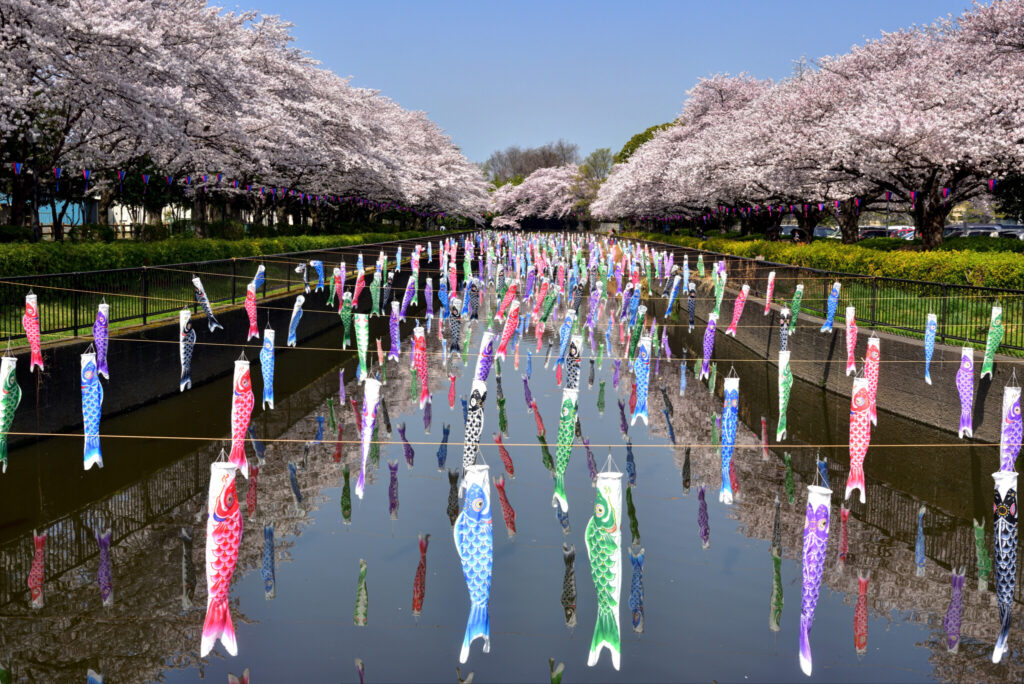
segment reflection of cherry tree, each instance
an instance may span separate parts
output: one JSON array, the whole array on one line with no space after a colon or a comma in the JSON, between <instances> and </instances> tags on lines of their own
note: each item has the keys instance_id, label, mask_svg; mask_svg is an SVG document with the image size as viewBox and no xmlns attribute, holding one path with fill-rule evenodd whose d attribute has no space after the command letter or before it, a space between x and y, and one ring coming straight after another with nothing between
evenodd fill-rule
<instances>
[{"instance_id":1,"label":"reflection of cherry tree","mask_svg":"<svg viewBox=\"0 0 1024 684\"><path fill-rule=\"evenodd\" d=\"M864 206L887 192L910 212L926 245L938 244L946 217L955 204L985 191L988 180L1015 169L1024 159L1024 116L1019 85L1024 75L1024 43L1021 39L1022 0L999 0L989 7L978 6L955 21L893 32L855 47L847 54L821 58L814 69L805 69L776 85L742 76L717 76L700 81L691 92L676 125L658 133L626 162L615 167L592 207L593 214L609 217L686 214L699 215L722 210L740 210L740 215L764 213L767 205L793 211L800 218L820 204L834 212L835 202Z\"/></svg>"}]
</instances>

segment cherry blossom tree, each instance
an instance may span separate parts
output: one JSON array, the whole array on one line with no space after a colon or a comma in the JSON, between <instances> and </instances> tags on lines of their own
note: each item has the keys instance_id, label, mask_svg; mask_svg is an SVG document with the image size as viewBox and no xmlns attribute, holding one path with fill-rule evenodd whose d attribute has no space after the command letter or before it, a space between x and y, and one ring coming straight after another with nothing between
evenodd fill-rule
<instances>
[{"instance_id":1,"label":"cherry blossom tree","mask_svg":"<svg viewBox=\"0 0 1024 684\"><path fill-rule=\"evenodd\" d=\"M215 201L255 210L282 211L288 207L337 206L324 200L352 194L416 210L479 214L486 208L486 186L483 176L424 112L408 112L375 91L355 88L292 46L291 26L276 17L222 11L201 0L0 0L0 153L5 163L0 170L0 185L9 187L16 221L23 220L33 171L45 192L81 198L86 189L82 169L91 171L90 194L112 201L114 180L121 173L158 172L182 185L198 206ZM56 168L65 172L59 185Z\"/></svg>"},{"instance_id":2,"label":"cherry blossom tree","mask_svg":"<svg viewBox=\"0 0 1024 684\"><path fill-rule=\"evenodd\" d=\"M725 215L742 217L745 229L753 223L769 227L790 211L808 231L822 215L835 214L847 242L856 239L859 213L885 197L899 202L912 216L919 235L929 248L941 242L946 217L956 204L987 191L989 179L1001 177L1024 164L1024 50L1021 38L1024 0L999 0L988 6L977 5L957 20L885 34L842 55L826 57L791 78L775 84L746 77L718 76L700 81L691 92L676 125L655 135L624 163L616 165L590 210L603 217L686 216L704 221Z\"/></svg>"},{"instance_id":3,"label":"cherry blossom tree","mask_svg":"<svg viewBox=\"0 0 1024 684\"><path fill-rule=\"evenodd\" d=\"M496 227L520 227L522 221L527 218L546 219L565 219L585 197L578 166L573 163L564 166L548 167L535 170L518 185L506 184L493 191L490 200L490 211L497 215L491 223Z\"/></svg>"}]
</instances>

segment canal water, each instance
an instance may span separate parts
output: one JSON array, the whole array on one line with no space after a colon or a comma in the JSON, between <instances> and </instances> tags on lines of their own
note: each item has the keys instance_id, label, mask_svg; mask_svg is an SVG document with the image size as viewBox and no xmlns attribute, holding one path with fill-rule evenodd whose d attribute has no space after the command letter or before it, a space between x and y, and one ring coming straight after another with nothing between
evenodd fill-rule
<instances>
[{"instance_id":1,"label":"canal water","mask_svg":"<svg viewBox=\"0 0 1024 684\"><path fill-rule=\"evenodd\" d=\"M678 319L670 324L673 360L652 361L649 428L639 421L627 429L635 465L635 486L627 487L627 448L616 401L628 402L632 379L623 362L618 387L613 387L614 359L623 355L617 338L591 383L587 343L581 370L578 418L600 470L609 464L623 472L621 670L613 670L606 652L594 668L586 665L598 605L584 538L595 500L584 449L577 439L566 474L568 529L552 509L553 480L545 461L556 454L561 391L554 378L557 344L544 364L551 324L539 353L532 331L521 340L518 371L510 354L500 370L507 426L502 437L515 468L509 475L491 436L500 429L495 367L489 381L481 449L490 468L494 542L489 654L476 641L461 674L477 681L547 681L550 657L565 666L564 682L803 680L798 661L802 536L808 484L822 481L815 458L824 456L834 493L824 579L811 636L815 681L1021 680L1021 627L1011 635L1011 651L997 667L989 659L998 624L992 582L980 592L972 518L984 520L991 553L991 450L967 447L922 449L897 445L951 442L949 436L882 412L873 442L869 455L867 505L853 502L844 523L840 507L846 475L848 402L797 380L789 408L790 439L775 446L775 367L719 335L716 393L693 377L694 340ZM359 471L359 448L353 409L338 400L338 370L345 369L347 399L362 400L352 352L340 352L340 328L277 355L276 409L254 411L253 428L267 450L256 484L255 513L243 512L244 533L230 598L240 654L227 657L219 644L206 660L198 656L206 593L203 557L209 465L226 443L231 393L230 376L103 423L105 469L80 472L80 438L53 438L12 452L1 509L0 661L18 681L82 681L90 669L112 681L221 682L248 669L254 681L359 681L354 659L362 661L367 682L457 681L456 668L470 605L448 513L449 477L437 465L444 424L451 425L446 468L460 468L464 427L460 397L467 395L486 314L462 332L471 353L454 364L457 396L451 410L436 325L427 336L433 411L429 431L411 391L408 355L386 365L385 396L392 432L378 422L382 444L363 499L345 495L343 467ZM713 414L722 412L722 382L731 369L740 377L735 504L719 503L720 460L711 438ZM949 653L944 623L951 596L951 569L966 567L961 640L956 653ZM96 581L98 558L94 530L113 528L113 605L104 608ZM43 609L28 608L33 529L48 533ZM642 632L634 629L629 600L633 574L628 547L644 550ZM563 544L575 547L576 625L566 626ZM429 535L422 614L411 614L421 535ZM329 426L316 444L317 415L329 422L329 397L342 428L340 463ZM510 539L493 481L503 475L517 530ZM530 365L529 385L546 428L546 446L525 401L522 377ZM704 549L698 526L698 488L706 485L710 541ZM397 462L398 515L389 515L389 461ZM923 508L924 574L915 561L919 511ZM365 626L357 602L361 559L366 565ZM778 497L781 551L777 560L770 549ZM673 445L667 432L662 385L672 404ZM190 601L182 599L191 566L198 584ZM274 525L274 553L266 553L264 526ZM688 356L686 390L680 397L681 355ZM761 416L766 416L771 446L761 447ZM692 482L685 490L682 473L688 450ZM193 537L191 554L183 554L182 530ZM376 320L370 338L385 336L384 320ZM247 483L239 475L238 495L248 503ZM399 426L414 452L408 465ZM273 558L272 592L263 568ZM256 397L262 393L257 364L253 364ZM301 499L292 493L290 464Z\"/></svg>"}]
</instances>

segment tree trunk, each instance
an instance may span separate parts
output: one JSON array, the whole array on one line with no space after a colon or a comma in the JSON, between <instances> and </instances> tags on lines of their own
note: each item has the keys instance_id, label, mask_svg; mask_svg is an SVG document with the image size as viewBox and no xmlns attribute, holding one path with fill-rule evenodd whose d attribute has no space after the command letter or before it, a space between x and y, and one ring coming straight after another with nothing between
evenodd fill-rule
<instances>
[{"instance_id":1,"label":"tree trunk","mask_svg":"<svg viewBox=\"0 0 1024 684\"><path fill-rule=\"evenodd\" d=\"M842 201L838 212L837 220L841 233L841 242L845 244L851 244L856 243L859 239L859 220L860 216L859 209L853 199Z\"/></svg>"},{"instance_id":2,"label":"tree trunk","mask_svg":"<svg viewBox=\"0 0 1024 684\"><path fill-rule=\"evenodd\" d=\"M25 200L24 183L20 181L24 175L24 168L23 173L13 177L11 187L11 196L9 220L11 225L21 226L25 224L26 215L25 208Z\"/></svg>"},{"instance_id":3,"label":"tree trunk","mask_svg":"<svg viewBox=\"0 0 1024 684\"><path fill-rule=\"evenodd\" d=\"M944 202L936 198L928 198L918 202L913 211L916 235L921 238L925 249L933 249L942 243L946 217L952 208L952 204Z\"/></svg>"},{"instance_id":4,"label":"tree trunk","mask_svg":"<svg viewBox=\"0 0 1024 684\"><path fill-rule=\"evenodd\" d=\"M113 193L109 190L104 190L101 194L99 199L96 220L97 224L106 226L109 225L109 210L114 201ZM83 222L85 224L84 215L83 211Z\"/></svg>"},{"instance_id":5,"label":"tree trunk","mask_svg":"<svg viewBox=\"0 0 1024 684\"><path fill-rule=\"evenodd\" d=\"M55 198L51 198L50 202L51 218L51 237L53 241L58 242L63 241L63 226L62 222L63 214L63 210L58 214Z\"/></svg>"},{"instance_id":6,"label":"tree trunk","mask_svg":"<svg viewBox=\"0 0 1024 684\"><path fill-rule=\"evenodd\" d=\"M809 244L813 240L814 234L814 229L818 224L821 217L821 212L815 207L807 206L806 213L800 205L793 214L797 222L799 230L806 236L806 240Z\"/></svg>"}]
</instances>

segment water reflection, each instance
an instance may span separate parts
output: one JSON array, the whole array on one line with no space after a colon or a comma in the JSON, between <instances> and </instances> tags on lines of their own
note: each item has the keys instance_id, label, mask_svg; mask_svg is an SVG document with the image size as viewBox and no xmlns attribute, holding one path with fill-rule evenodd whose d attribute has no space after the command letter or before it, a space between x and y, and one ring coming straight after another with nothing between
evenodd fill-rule
<instances>
[{"instance_id":1,"label":"water reflection","mask_svg":"<svg viewBox=\"0 0 1024 684\"><path fill-rule=\"evenodd\" d=\"M645 510L644 553L644 641L628 635L621 643L623 672L616 681L660 678L648 665L685 646L670 636L690 623L670 621L665 613L678 612L678 601L701 601L701 593L727 604L734 615L746 615L744 604L727 596L737 580L716 578L748 564L754 571L739 578L758 588L754 598L745 597L763 633L763 599L770 598L770 629L779 629L779 665L742 639L734 658L750 667L776 667L776 679L793 679L798 611L783 612L783 587L795 587L800 578L799 552L804 513L795 503L798 490L822 475L810 444L838 441L823 435L824 426L839 433L834 413L848 413L798 384L793 388L790 427L792 455L770 451L767 461L753 427L763 414L774 415L776 396L762 387L774 389L775 369L766 369L763 378L744 376L733 471L743 486L743 495L730 510L705 499L702 490L696 499L678 499L679 476L685 493L689 487L718 486L721 479L719 451L707 447L712 429L707 417L721 399L691 387L673 409L678 447L669 446L668 426L660 420L647 431L638 427L613 451L620 464L628 443L639 486L624 493L632 540L640 541L636 507ZM245 496L259 494L241 550L231 613L241 628L251 630L241 646L247 657L258 657L256 631L275 634L274 616L326 599L306 596L300 583L288 579L318 574L324 565L343 573L343 598L332 611L347 614L353 581L360 597L366 584L356 578L358 555L375 568L375 623L365 628L367 639L347 645L345 655L363 654L381 679L416 676L385 661L413 623L408 613L408 577L416 568L413 595L415 609L418 577L417 528L437 533L430 571L432 602L424 607L416 638L440 650L443 665L425 671L449 677L464 625L466 596L450 541L430 521L458 518L457 473L451 483L454 506L439 511L445 480L421 463L402 484L403 514L392 530L383 511L386 488L375 463L399 459L405 445L398 439L377 447L369 459L367 500L354 512L350 491L350 469L359 467L359 446L312 445L307 454L304 446L314 436L316 412L331 413L321 402L338 390L332 365L324 380L315 384L305 401L278 402L278 409L254 420L254 436L295 438L296 442L253 446L268 453ZM200 509L206 469L215 449L177 456L171 465L154 470L126 488L95 501L69 518L39 527L50 536L44 560L46 601L37 621L27 621L28 577L34 554L31 533L3 548L5 600L3 662L14 662L19 678L43 681L78 679L90 661L113 682L155 679L166 667L192 668L189 680L200 670L242 669L237 663L201 662L195 654L202 618L191 604L203 605L205 586L196 591L195 562L202 563L203 549L195 549L179 534L182 527L204 539L194 513ZM989 661L999 623L992 593L978 594L976 580L988 581L992 532L971 526L971 518L987 514L990 480L981 505L969 490L975 467L966 462L943 474L935 472L934 457L917 462L911 454L872 452L881 479L867 480L871 504L840 508L837 496L831 502L841 528L829 538L826 567L814 634L815 659L843 663L832 647L837 641L851 658L856 652L869 664L911 661L906 678L934 677L961 680L1012 678L1023 671L1015 647L998 667ZM549 648L559 657L582 666L581 644L560 627L578 619L594 620L598 599L584 570L577 601L574 562L535 562L544 569L531 576L537 553L557 552L563 541L576 554L567 512L556 507L554 521L548 509L552 486L540 474L555 467L544 437L538 437L542 459L528 458L530 419L520 410L507 417L512 436L504 440L518 472L517 480L503 480L500 490L516 504L520 532L513 543L502 543L496 551L492 633L500 640L486 659L473 654L473 664L482 678L484 668L506 666L516 674L536 670L537 662L521 666L501 659ZM579 458L567 469L567 494L589 502L593 455L589 446L617 443L614 420L597 421L592 397L580 401L580 433L586 428L587 465ZM102 527L101 515L112 522L112 575L117 588L117 603L104 610L96 582L100 559L93 531ZM394 365L385 394L397 421L408 423L410 448L422 444L409 395L409 381ZM252 574L258 596L266 593L267 528L273 525L274 575L282 579L281 597L272 603L275 613L264 613L246 589L245 575ZM552 386L550 370L535 377L530 406L551 421L558 412L560 391ZM902 641L882 628L886 622L905 624L913 636L909 649L885 659ZM918 514L924 505L925 576L915 576ZM827 452L826 476L844 482L848 454ZM332 506L329 516L316 517L319 507L339 496L343 521L352 525L342 528ZM357 435L358 423L338 405L338 429ZM61 643L53 637L63 625L75 628L82 644ZM710 539L709 513L716 518L716 546L694 556L697 544ZM951 568L970 567L958 595L950 583ZM106 644L113 636L138 651L129 658ZM508 606L530 603L529 618L520 623ZM632 562L627 604L634 616L633 578L638 574ZM695 672L694 677L736 672L723 666ZM674 383L680 363L666 364L664 381ZM596 679L612 677L606 662L589 673ZM673 452L675 469L666 478L664 453ZM830 674L855 678L867 671L837 669ZM320 622L331 637L338 639L338 629L331 623ZM772 556L772 574L765 573L765 546ZM871 621L872 649L861 654ZM579 538L589 513L577 514ZM303 497L306 516L295 504L294 491ZM854 653L850 653L850 611L853 615ZM439 447L447 437L447 430L429 442ZM290 465L305 461L305 469L295 469L295 490ZM631 562L639 548L621 550L620 561L629 553ZM707 658L690 655L687 661L697 667ZM337 668L352 678L351 660ZM334 531L344 536L343 551L338 551ZM630 390L624 383L616 399L626 399ZM566 641L552 637L553 620ZM572 580L572 601L565 601L569 576ZM914 642L927 650L924 656L913 653ZM693 517L700 519L697 538L693 537ZM816 668L815 676L830 677L829 670ZM836 602L848 603L837 619ZM95 628L105 624L115 625L116 632ZM745 536L737 548L736 528ZM565 538L558 515L565 515ZM555 613L546 623L540 612ZM436 642L427 630L441 632ZM331 548L326 558L316 551ZM717 620L705 620L712 631ZM1011 632L1010 645L1020 643Z\"/></svg>"}]
</instances>

